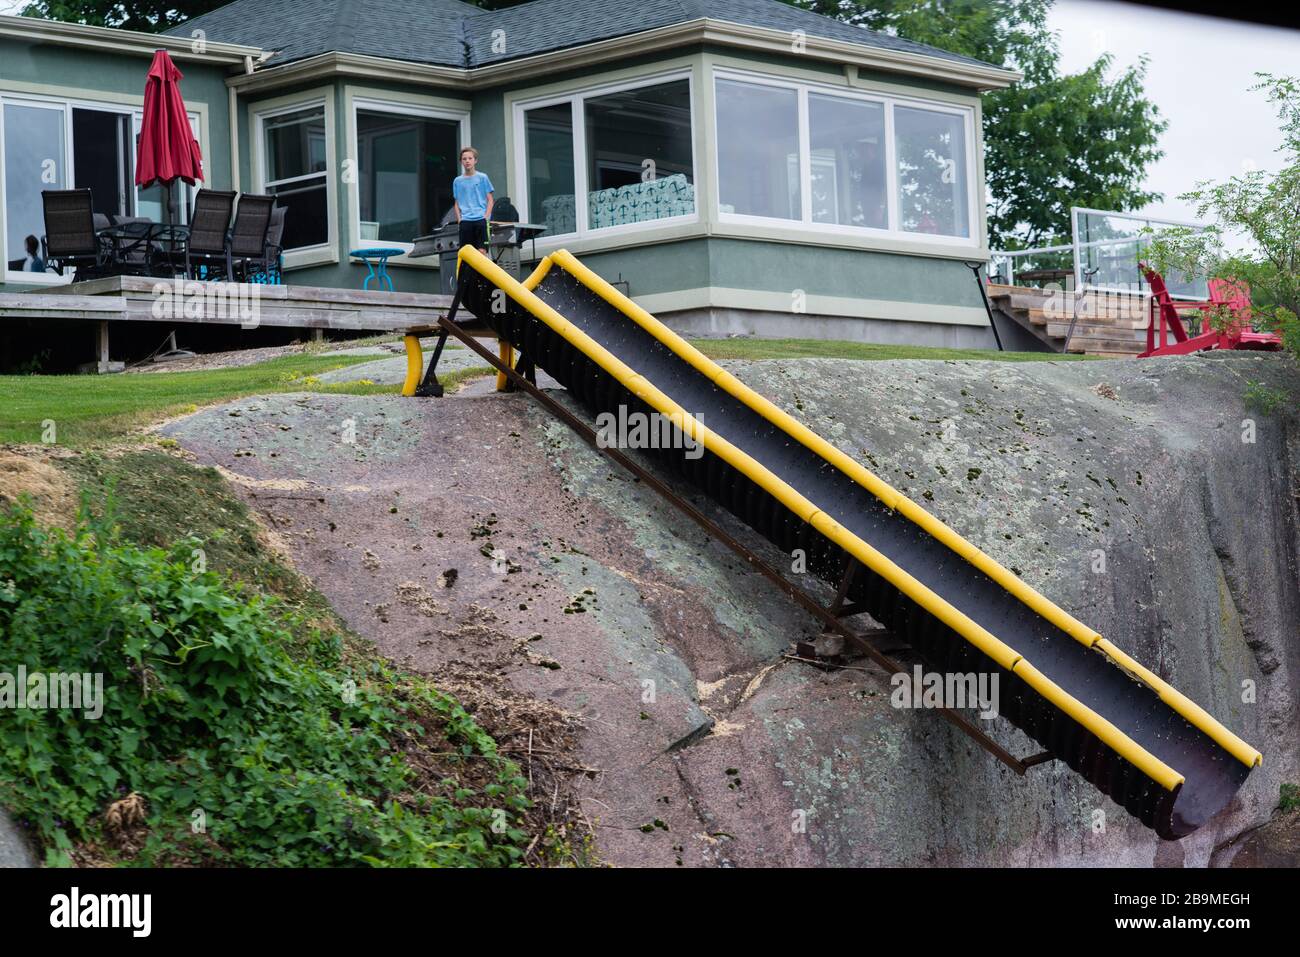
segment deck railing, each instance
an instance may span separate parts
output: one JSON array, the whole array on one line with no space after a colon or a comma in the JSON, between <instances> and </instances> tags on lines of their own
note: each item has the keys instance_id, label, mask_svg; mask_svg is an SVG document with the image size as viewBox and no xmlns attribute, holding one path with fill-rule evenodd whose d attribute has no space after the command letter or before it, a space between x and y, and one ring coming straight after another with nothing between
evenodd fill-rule
<instances>
[{"instance_id":1,"label":"deck railing","mask_svg":"<svg viewBox=\"0 0 1300 957\"><path fill-rule=\"evenodd\" d=\"M1096 289L1145 295L1150 292L1138 266L1152 241L1170 234L1170 227L1204 229L1204 224L1159 218L1138 214L1073 207L1071 211L1072 243L992 252L988 271L991 281L1011 285L1038 287L1053 285L1072 290ZM1176 299L1204 300L1208 294L1206 277L1172 274L1164 277L1171 296Z\"/></svg>"}]
</instances>

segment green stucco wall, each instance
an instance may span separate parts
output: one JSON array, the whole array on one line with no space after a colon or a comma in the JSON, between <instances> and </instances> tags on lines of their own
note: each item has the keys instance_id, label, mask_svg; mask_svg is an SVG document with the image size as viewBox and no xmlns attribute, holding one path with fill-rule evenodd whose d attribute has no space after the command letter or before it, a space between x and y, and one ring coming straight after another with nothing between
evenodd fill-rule
<instances>
[{"instance_id":1,"label":"green stucco wall","mask_svg":"<svg viewBox=\"0 0 1300 957\"><path fill-rule=\"evenodd\" d=\"M799 288L810 297L876 300L923 306L928 304L983 310L974 279L959 259L817 244L815 234L794 241L724 237L702 228L693 236L612 248L599 246L578 253L594 270L611 280L626 279L632 296L655 296L708 288L788 294ZM348 188L341 174L343 160L349 156L346 88L361 87L468 100L471 104L471 138L481 155L481 167L496 182L498 198L508 192L506 94L531 90L533 84L521 80L475 92L388 81L379 76L307 80L299 86L240 96L235 118L239 147L238 187L248 192L255 188L250 107L309 90L330 89L334 114L334 191L337 213L338 262L310 265L289 270L286 280L295 285L360 287L367 268L348 259L347 252L359 244L350 212ZM142 95L148 56L24 44L0 38L0 90L13 83L94 89L102 97ZM224 68L183 63L186 102L205 105L208 119L206 157L210 186L230 189L230 118ZM714 54L768 68L793 68L831 80L845 77L842 66L804 58L696 45L640 58L635 57L537 80L547 85L584 79L665 60ZM396 264L389 267L399 290L434 293L440 288L437 269ZM970 95L968 91L943 82L861 71L860 80L875 80L948 94ZM699 156L696 169L711 159Z\"/></svg>"},{"instance_id":2,"label":"green stucco wall","mask_svg":"<svg viewBox=\"0 0 1300 957\"><path fill-rule=\"evenodd\" d=\"M636 248L581 255L583 262L607 279L626 279L633 297L708 287L757 290L788 295L798 288L810 296L827 296L982 308L982 301L969 268L957 261L889 253L714 237L656 244Z\"/></svg>"}]
</instances>

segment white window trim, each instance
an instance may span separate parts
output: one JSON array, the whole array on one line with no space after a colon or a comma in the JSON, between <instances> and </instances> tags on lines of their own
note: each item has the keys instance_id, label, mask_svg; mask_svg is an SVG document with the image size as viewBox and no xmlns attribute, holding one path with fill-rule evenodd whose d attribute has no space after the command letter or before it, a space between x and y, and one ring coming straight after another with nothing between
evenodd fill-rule
<instances>
[{"instance_id":1,"label":"white window trim","mask_svg":"<svg viewBox=\"0 0 1300 957\"><path fill-rule=\"evenodd\" d=\"M559 94L513 102L512 125L515 169L519 171L515 204L525 218L530 216L531 205L528 189L527 141L525 115L529 110L566 103L571 104L573 127L575 211L576 231L559 234L545 234L537 240L537 246L549 248L568 240L578 240L614 238L677 225L695 224L701 222L700 195L700 153L697 135L698 107L694 69L688 67L614 83L595 85ZM692 154L692 183L695 195L695 209L693 213L634 223L596 228L587 227L589 182L587 168L584 100L591 98L683 80L687 80L690 109L690 139Z\"/></svg>"},{"instance_id":2,"label":"white window trim","mask_svg":"<svg viewBox=\"0 0 1300 957\"><path fill-rule=\"evenodd\" d=\"M713 143L718 143L717 101L716 86L719 79L796 91L798 101L802 218L798 220L724 212L722 206L720 151L715 147L712 158L712 173L717 184L714 212L719 223L763 227L776 227L801 233L874 238L887 241L976 250L980 247L978 208L975 113L974 108L943 101L822 84L802 79L790 79L736 69L714 66L709 79L713 94ZM878 104L884 108L885 130L885 161L888 217L891 224L899 223L898 180L894 112L896 105L962 116L965 135L965 163L968 237L960 237L906 231L892 226L887 229L815 222L811 219L810 142L811 137L807 102L810 94Z\"/></svg>"},{"instance_id":3,"label":"white window trim","mask_svg":"<svg viewBox=\"0 0 1300 957\"><path fill-rule=\"evenodd\" d=\"M139 134L143 116L143 106L67 96L54 96L35 93L0 91L0 227L0 258L0 283L18 285L49 286L70 284L74 278L70 275L60 276L54 273L39 274L10 271L7 264L10 258L7 247L7 219L3 206L6 195L3 110L6 103L62 111L64 120L64 155L62 159L67 189L72 189L76 181L75 154L73 139L73 110L80 109L130 116L133 139L131 144L133 203L138 208L140 189L134 183L135 136ZM202 142L204 118L200 110L190 109L187 114L205 157L207 145Z\"/></svg>"},{"instance_id":4,"label":"white window trim","mask_svg":"<svg viewBox=\"0 0 1300 957\"><path fill-rule=\"evenodd\" d=\"M288 270L307 266L339 262L339 221L335 183L336 163L334 87L327 87L250 105L250 126L253 138L251 164L255 194L266 194L268 183L266 176L265 122L276 117L320 107L324 110L326 168L324 172L327 202L327 237L324 243L285 252L283 256L284 269ZM305 181L322 175L316 173L292 179Z\"/></svg>"},{"instance_id":5,"label":"white window trim","mask_svg":"<svg viewBox=\"0 0 1300 957\"><path fill-rule=\"evenodd\" d=\"M352 249L362 248L367 244L404 249L404 255L389 259L388 265L415 266L435 269L438 263L437 256L412 260L407 257L414 249L414 242L365 240L360 237L360 190L359 177L360 167L358 121L358 113L362 111L407 115L423 118L453 120L459 123L458 149L472 143L471 130L471 115L469 107L457 108L446 105L390 99L370 94L355 94L349 89L347 113L349 153L348 161L357 175L347 181L350 231L349 244Z\"/></svg>"}]
</instances>

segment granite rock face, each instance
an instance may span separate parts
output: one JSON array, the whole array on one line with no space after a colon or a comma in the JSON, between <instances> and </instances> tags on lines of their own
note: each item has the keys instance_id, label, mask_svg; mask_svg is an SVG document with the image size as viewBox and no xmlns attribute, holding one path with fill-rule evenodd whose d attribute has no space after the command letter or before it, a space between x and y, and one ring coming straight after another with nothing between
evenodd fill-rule
<instances>
[{"instance_id":1,"label":"granite rock face","mask_svg":"<svg viewBox=\"0 0 1300 957\"><path fill-rule=\"evenodd\" d=\"M518 689L582 717L582 763L599 771L578 783L604 858L621 865L1228 864L1237 837L1269 820L1283 781L1300 782L1300 518L1300 372L1282 356L1225 355L1152 360L1062 363L802 360L726 364L735 374L915 500L1196 701L1265 755L1232 806L1211 824L1179 842L1163 842L1064 766L1045 763L1019 778L934 713L892 708L887 675L863 660L830 672L784 657L795 641L816 635L817 624L738 559L523 396L464 393L441 400L316 395L251 398L193 415L165 429L201 462L222 465L349 624L401 663L436 675L447 668L490 667ZM1289 403L1269 414L1247 410L1242 399L1250 380L1290 392ZM986 731L1017 755L1038 746L1001 720ZM438 598L420 612L395 599L414 582ZM758 538L700 498L700 506L752 544ZM438 591L438 575L459 568L455 588ZM774 565L789 567L789 558L757 544ZM355 441L341 442L338 424L351 420Z\"/></svg>"},{"instance_id":2,"label":"granite rock face","mask_svg":"<svg viewBox=\"0 0 1300 957\"><path fill-rule=\"evenodd\" d=\"M1233 837L1268 820L1282 782L1300 778L1300 522L1296 521L1300 492L1300 374L1280 356L1228 354L1185 358L1087 363L897 362L859 365L818 359L736 366L734 373L918 502L1061 606L1155 670L1266 756L1228 812L1180 843L1161 842L1062 766L1047 765L1018 780L925 714L900 720L894 709L862 706L856 714L821 695L833 681L817 673L788 671L745 705L771 745L793 806L817 808L823 826L815 857L830 863L1058 863L1208 864ZM1268 415L1246 408L1242 398L1250 380L1289 392L1288 401ZM1037 748L1005 724L994 735L1020 754ZM1094 827L1103 810L1106 831Z\"/></svg>"}]
</instances>

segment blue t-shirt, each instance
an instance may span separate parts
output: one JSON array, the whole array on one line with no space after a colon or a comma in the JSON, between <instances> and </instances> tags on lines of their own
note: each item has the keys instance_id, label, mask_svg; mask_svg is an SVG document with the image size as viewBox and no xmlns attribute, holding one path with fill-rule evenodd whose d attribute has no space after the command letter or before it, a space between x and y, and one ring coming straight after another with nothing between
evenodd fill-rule
<instances>
[{"instance_id":1,"label":"blue t-shirt","mask_svg":"<svg viewBox=\"0 0 1300 957\"><path fill-rule=\"evenodd\" d=\"M459 206L462 220L482 220L486 218L488 194L495 190L487 174L480 171L471 176L463 175L456 177L453 183L453 195Z\"/></svg>"}]
</instances>

